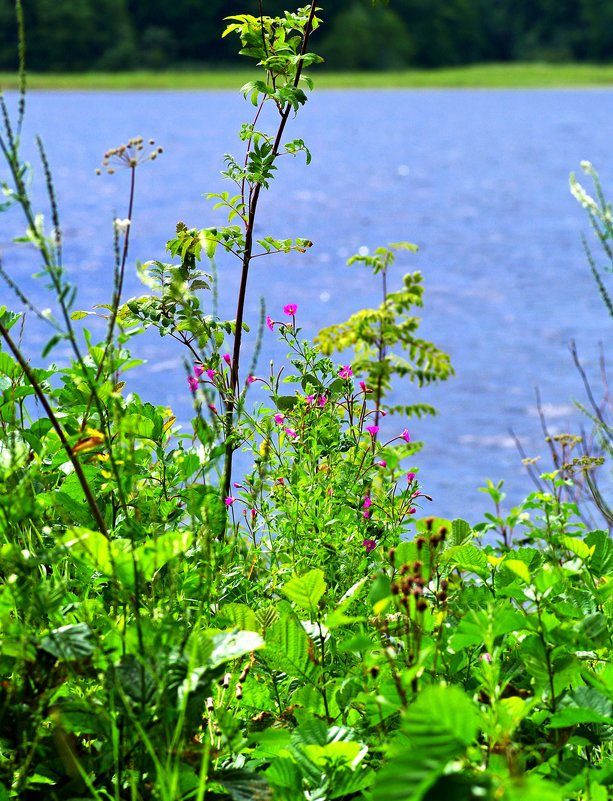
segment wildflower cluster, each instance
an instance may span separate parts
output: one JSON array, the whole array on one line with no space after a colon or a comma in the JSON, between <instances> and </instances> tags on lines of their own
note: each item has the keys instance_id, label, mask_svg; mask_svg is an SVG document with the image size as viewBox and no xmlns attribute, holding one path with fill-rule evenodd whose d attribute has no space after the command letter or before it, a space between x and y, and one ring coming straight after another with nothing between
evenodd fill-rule
<instances>
[{"instance_id":1,"label":"wildflower cluster","mask_svg":"<svg viewBox=\"0 0 613 801\"><path fill-rule=\"evenodd\" d=\"M129 140L127 145L122 144L105 152L102 163L102 167L106 169L107 173L113 174L118 167L133 169L145 162L151 160L155 160L157 156L163 153L163 148L160 146L155 147L155 140L149 139L147 143L149 147L154 149L146 151L143 138L139 136ZM97 168L96 174L101 174L101 169Z\"/></svg>"}]
</instances>

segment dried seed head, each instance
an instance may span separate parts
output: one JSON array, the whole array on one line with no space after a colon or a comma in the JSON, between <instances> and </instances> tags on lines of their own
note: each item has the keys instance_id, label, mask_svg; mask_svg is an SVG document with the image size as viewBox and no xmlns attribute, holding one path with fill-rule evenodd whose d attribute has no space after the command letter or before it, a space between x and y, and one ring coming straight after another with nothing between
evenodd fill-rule
<instances>
[{"instance_id":1,"label":"dried seed head","mask_svg":"<svg viewBox=\"0 0 613 801\"><path fill-rule=\"evenodd\" d=\"M443 591L442 591L438 593L437 597L440 602L445 602L447 599L447 593Z\"/></svg>"},{"instance_id":2,"label":"dried seed head","mask_svg":"<svg viewBox=\"0 0 613 801\"><path fill-rule=\"evenodd\" d=\"M438 530L438 534L440 538L440 541L443 542L447 536L448 530L445 526L441 526Z\"/></svg>"},{"instance_id":3,"label":"dried seed head","mask_svg":"<svg viewBox=\"0 0 613 801\"><path fill-rule=\"evenodd\" d=\"M388 557L391 565L393 566L395 561L395 548L390 548L388 552Z\"/></svg>"},{"instance_id":4,"label":"dried seed head","mask_svg":"<svg viewBox=\"0 0 613 801\"><path fill-rule=\"evenodd\" d=\"M424 519L424 521L427 531L431 531L434 523L435 518L433 517L428 517Z\"/></svg>"},{"instance_id":5,"label":"dried seed head","mask_svg":"<svg viewBox=\"0 0 613 801\"><path fill-rule=\"evenodd\" d=\"M400 591L400 586L396 583L392 583L390 589L390 590L393 595L397 595Z\"/></svg>"},{"instance_id":6,"label":"dried seed head","mask_svg":"<svg viewBox=\"0 0 613 801\"><path fill-rule=\"evenodd\" d=\"M421 599L417 601L416 606L417 611L421 612L425 612L427 610L428 606L428 605L425 599L421 598Z\"/></svg>"},{"instance_id":7,"label":"dried seed head","mask_svg":"<svg viewBox=\"0 0 613 801\"><path fill-rule=\"evenodd\" d=\"M375 680L379 674L380 670L378 666L375 665L371 667L369 671L371 675Z\"/></svg>"},{"instance_id":8,"label":"dried seed head","mask_svg":"<svg viewBox=\"0 0 613 801\"><path fill-rule=\"evenodd\" d=\"M410 572L411 572L411 566L407 563L408 564L403 564L400 569L400 575L404 575Z\"/></svg>"},{"instance_id":9,"label":"dried seed head","mask_svg":"<svg viewBox=\"0 0 613 801\"><path fill-rule=\"evenodd\" d=\"M422 536L420 536L416 538L415 543L418 551L420 551L427 542L426 538Z\"/></svg>"},{"instance_id":10,"label":"dried seed head","mask_svg":"<svg viewBox=\"0 0 613 801\"><path fill-rule=\"evenodd\" d=\"M423 562L419 560L416 560L413 565L413 569L416 576L417 576L421 575L421 571L423 566Z\"/></svg>"}]
</instances>

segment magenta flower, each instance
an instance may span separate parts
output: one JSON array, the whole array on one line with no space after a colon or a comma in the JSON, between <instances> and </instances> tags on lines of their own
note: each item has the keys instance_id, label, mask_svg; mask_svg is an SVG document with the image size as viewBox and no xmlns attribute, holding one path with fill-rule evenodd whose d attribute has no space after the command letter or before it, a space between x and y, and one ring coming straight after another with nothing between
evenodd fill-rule
<instances>
[{"instance_id":1,"label":"magenta flower","mask_svg":"<svg viewBox=\"0 0 613 801\"><path fill-rule=\"evenodd\" d=\"M273 330L273 322L270 316L267 316L266 321L266 323L268 327L272 332Z\"/></svg>"},{"instance_id":2,"label":"magenta flower","mask_svg":"<svg viewBox=\"0 0 613 801\"><path fill-rule=\"evenodd\" d=\"M295 430L291 428L285 428L283 429L287 435L291 437L292 438L296 438L297 434Z\"/></svg>"},{"instance_id":3,"label":"magenta flower","mask_svg":"<svg viewBox=\"0 0 613 801\"><path fill-rule=\"evenodd\" d=\"M234 503L235 499L234 497L230 496L229 496L225 498L225 505L229 507L230 506Z\"/></svg>"},{"instance_id":4,"label":"magenta flower","mask_svg":"<svg viewBox=\"0 0 613 801\"><path fill-rule=\"evenodd\" d=\"M358 383L363 392L365 393L369 391L366 386L365 382L362 381Z\"/></svg>"},{"instance_id":5,"label":"magenta flower","mask_svg":"<svg viewBox=\"0 0 613 801\"><path fill-rule=\"evenodd\" d=\"M348 379L354 376L350 365L343 365L341 369L339 371L339 375L341 378Z\"/></svg>"},{"instance_id":6,"label":"magenta flower","mask_svg":"<svg viewBox=\"0 0 613 801\"><path fill-rule=\"evenodd\" d=\"M285 418L283 414L277 413L274 415L274 419L277 424L280 425L283 423Z\"/></svg>"},{"instance_id":7,"label":"magenta flower","mask_svg":"<svg viewBox=\"0 0 613 801\"><path fill-rule=\"evenodd\" d=\"M371 425L373 426L368 426L366 429L371 435L373 437L376 435L379 430L379 426L375 425Z\"/></svg>"},{"instance_id":8,"label":"magenta flower","mask_svg":"<svg viewBox=\"0 0 613 801\"><path fill-rule=\"evenodd\" d=\"M324 408L325 404L326 404L327 400L326 396L323 395L319 396L319 397L317 402L320 408Z\"/></svg>"},{"instance_id":9,"label":"magenta flower","mask_svg":"<svg viewBox=\"0 0 613 801\"><path fill-rule=\"evenodd\" d=\"M370 497L366 496L363 500L363 506L366 510L368 508L372 505L372 501Z\"/></svg>"},{"instance_id":10,"label":"magenta flower","mask_svg":"<svg viewBox=\"0 0 613 801\"><path fill-rule=\"evenodd\" d=\"M213 380L216 374L216 371L212 369L208 369L206 372L207 377L211 380Z\"/></svg>"},{"instance_id":11,"label":"magenta flower","mask_svg":"<svg viewBox=\"0 0 613 801\"><path fill-rule=\"evenodd\" d=\"M367 552L369 552L373 550L376 546L377 545L376 541L372 540L368 539L370 540L365 540L363 541L363 545L365 548Z\"/></svg>"},{"instance_id":12,"label":"magenta flower","mask_svg":"<svg viewBox=\"0 0 613 801\"><path fill-rule=\"evenodd\" d=\"M212 404L209 404L208 407L214 414L218 414L217 408Z\"/></svg>"},{"instance_id":13,"label":"magenta flower","mask_svg":"<svg viewBox=\"0 0 613 801\"><path fill-rule=\"evenodd\" d=\"M370 517L370 512L366 510L364 511L363 512L363 517L367 519L368 518Z\"/></svg>"},{"instance_id":14,"label":"magenta flower","mask_svg":"<svg viewBox=\"0 0 613 801\"><path fill-rule=\"evenodd\" d=\"M204 372L205 371L203 366L199 365L195 365L194 370L196 378L199 378Z\"/></svg>"},{"instance_id":15,"label":"magenta flower","mask_svg":"<svg viewBox=\"0 0 613 801\"><path fill-rule=\"evenodd\" d=\"M223 359L229 367L231 364L231 358L229 354L225 354L223 357Z\"/></svg>"},{"instance_id":16,"label":"magenta flower","mask_svg":"<svg viewBox=\"0 0 613 801\"><path fill-rule=\"evenodd\" d=\"M295 304L289 304L283 307L283 309L284 313L288 316L293 316L296 314L297 310L297 305Z\"/></svg>"},{"instance_id":17,"label":"magenta flower","mask_svg":"<svg viewBox=\"0 0 613 801\"><path fill-rule=\"evenodd\" d=\"M409 484L413 482L415 480L416 476L416 474L412 472L409 472L407 475L407 480Z\"/></svg>"},{"instance_id":18,"label":"magenta flower","mask_svg":"<svg viewBox=\"0 0 613 801\"><path fill-rule=\"evenodd\" d=\"M196 377L190 375L188 378L188 383L190 390L195 391L197 390L198 386L198 382L196 378Z\"/></svg>"},{"instance_id":19,"label":"magenta flower","mask_svg":"<svg viewBox=\"0 0 613 801\"><path fill-rule=\"evenodd\" d=\"M254 521L257 513L257 510L254 508L253 507L250 511L251 515L251 520Z\"/></svg>"},{"instance_id":20,"label":"magenta flower","mask_svg":"<svg viewBox=\"0 0 613 801\"><path fill-rule=\"evenodd\" d=\"M400 436L405 442L409 443L410 441L410 435L407 429L404 429L404 430Z\"/></svg>"},{"instance_id":21,"label":"magenta flower","mask_svg":"<svg viewBox=\"0 0 613 801\"><path fill-rule=\"evenodd\" d=\"M241 485L239 483L235 482L234 481L233 486L236 488L241 488Z\"/></svg>"},{"instance_id":22,"label":"magenta flower","mask_svg":"<svg viewBox=\"0 0 613 801\"><path fill-rule=\"evenodd\" d=\"M305 402L309 405L313 402L314 398L314 395L308 395L306 396L305 397Z\"/></svg>"},{"instance_id":23,"label":"magenta flower","mask_svg":"<svg viewBox=\"0 0 613 801\"><path fill-rule=\"evenodd\" d=\"M254 376L250 375L248 375L247 380L247 384L249 384L249 385L256 381L256 379Z\"/></svg>"},{"instance_id":24,"label":"magenta flower","mask_svg":"<svg viewBox=\"0 0 613 801\"><path fill-rule=\"evenodd\" d=\"M376 462L377 466L384 468L386 467L386 461L384 460L383 460Z\"/></svg>"},{"instance_id":25,"label":"magenta flower","mask_svg":"<svg viewBox=\"0 0 613 801\"><path fill-rule=\"evenodd\" d=\"M491 661L491 655L487 652L479 656L480 661L492 662Z\"/></svg>"},{"instance_id":26,"label":"magenta flower","mask_svg":"<svg viewBox=\"0 0 613 801\"><path fill-rule=\"evenodd\" d=\"M414 514L416 512L416 508L414 507L412 507L408 509L408 514Z\"/></svg>"}]
</instances>

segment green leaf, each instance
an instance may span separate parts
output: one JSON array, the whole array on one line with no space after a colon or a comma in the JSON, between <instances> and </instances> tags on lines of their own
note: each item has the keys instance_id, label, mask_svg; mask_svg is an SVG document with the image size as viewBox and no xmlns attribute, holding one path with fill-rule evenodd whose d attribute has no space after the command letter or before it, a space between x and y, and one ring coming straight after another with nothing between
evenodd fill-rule
<instances>
[{"instance_id":1,"label":"green leaf","mask_svg":"<svg viewBox=\"0 0 613 801\"><path fill-rule=\"evenodd\" d=\"M526 584L530 584L531 580L531 574L524 562L516 559L505 559L503 565L517 576L523 580Z\"/></svg>"},{"instance_id":2,"label":"green leaf","mask_svg":"<svg viewBox=\"0 0 613 801\"><path fill-rule=\"evenodd\" d=\"M588 560L591 554L591 549L582 539L566 536L560 536L560 543L572 553L584 561Z\"/></svg>"},{"instance_id":3,"label":"green leaf","mask_svg":"<svg viewBox=\"0 0 613 801\"><path fill-rule=\"evenodd\" d=\"M85 659L94 652L93 632L86 623L78 623L61 627L53 630L41 639L38 647L60 659L68 660Z\"/></svg>"},{"instance_id":4,"label":"green leaf","mask_svg":"<svg viewBox=\"0 0 613 801\"><path fill-rule=\"evenodd\" d=\"M238 603L223 604L220 609L220 613L231 620L235 627L242 630L258 632L260 629L255 614L247 605Z\"/></svg>"},{"instance_id":5,"label":"green leaf","mask_svg":"<svg viewBox=\"0 0 613 801\"><path fill-rule=\"evenodd\" d=\"M264 645L264 641L258 633L250 631L236 631L230 632L222 632L213 636L213 650L209 658L208 666L212 668L250 652L260 648Z\"/></svg>"},{"instance_id":6,"label":"green leaf","mask_svg":"<svg viewBox=\"0 0 613 801\"><path fill-rule=\"evenodd\" d=\"M320 568L316 568L301 576L296 576L289 581L283 586L282 590L285 595L300 607L314 614L317 608L317 604L326 590L326 584L324 578L324 573Z\"/></svg>"}]
</instances>

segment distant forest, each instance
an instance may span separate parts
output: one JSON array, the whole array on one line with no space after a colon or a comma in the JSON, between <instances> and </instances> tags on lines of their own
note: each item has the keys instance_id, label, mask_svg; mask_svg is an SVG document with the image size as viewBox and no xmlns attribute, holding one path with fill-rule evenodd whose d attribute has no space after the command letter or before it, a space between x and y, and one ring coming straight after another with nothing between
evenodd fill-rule
<instances>
[{"instance_id":1,"label":"distant forest","mask_svg":"<svg viewBox=\"0 0 613 801\"><path fill-rule=\"evenodd\" d=\"M371 5L371 0L322 0L320 15L326 24L312 40L313 50L325 58L324 69L381 70L414 67L437 67L496 61L578 61L605 62L613 60L613 0L390 0L388 7ZM22 0L26 19L29 70L36 71L61 71L150 69L245 66L248 60L237 56L237 39L232 36L221 40L225 15L258 12L258 0ZM10 70L16 66L16 34L14 20L14 0L0 0L0 70ZM288 0L263 0L264 13L274 16L295 5Z\"/></svg>"}]
</instances>

